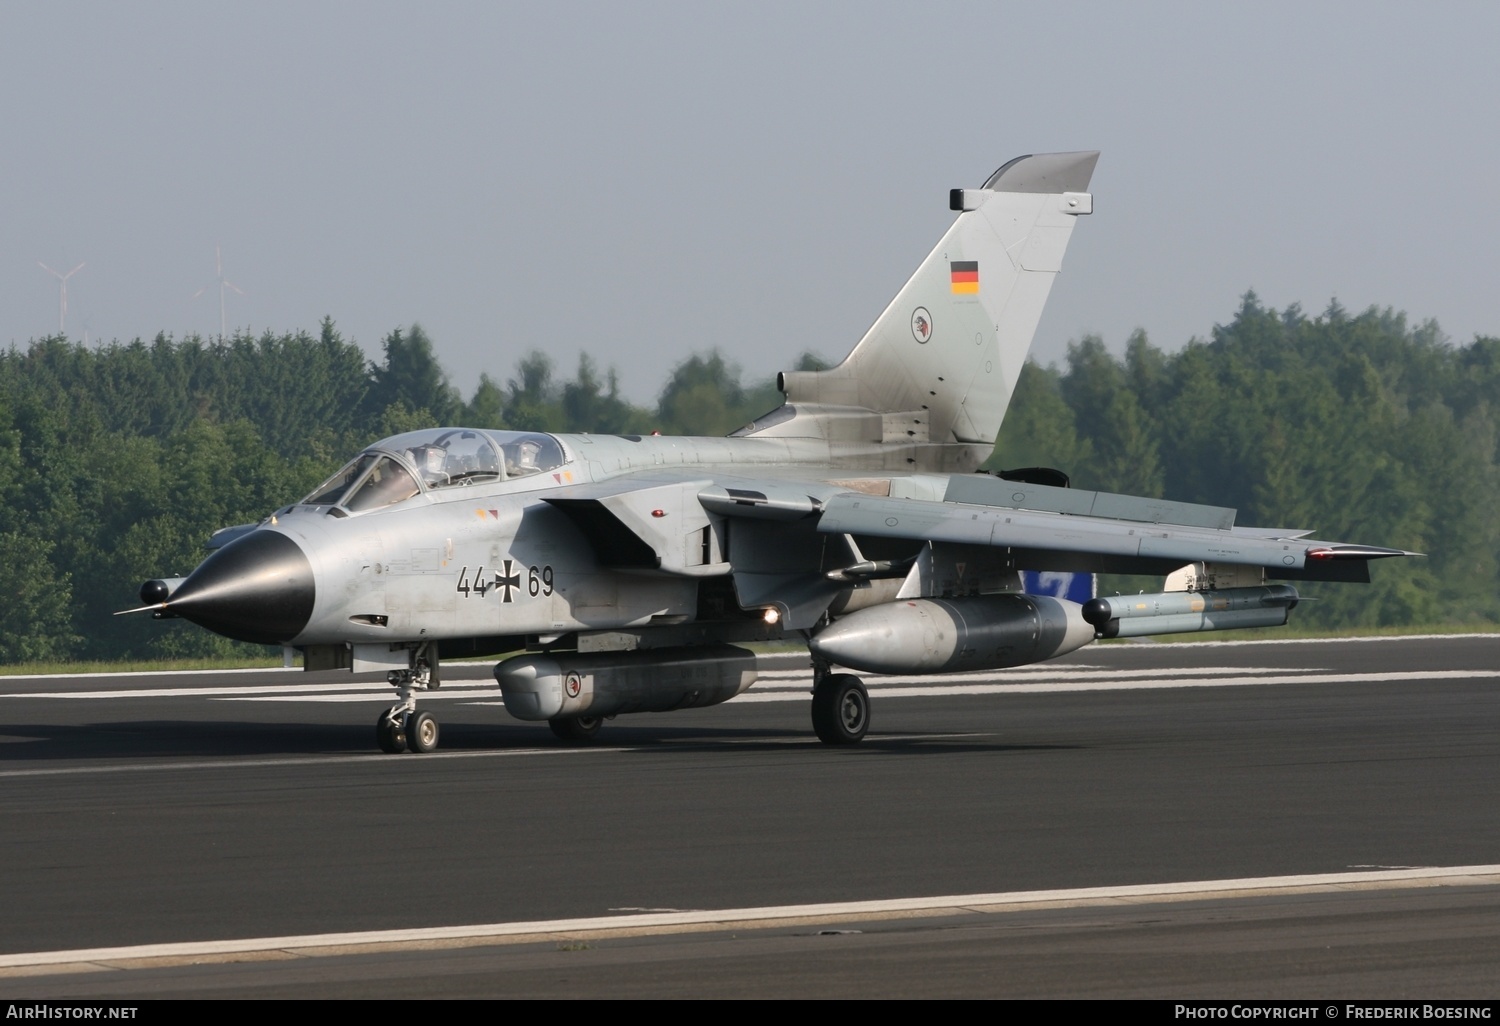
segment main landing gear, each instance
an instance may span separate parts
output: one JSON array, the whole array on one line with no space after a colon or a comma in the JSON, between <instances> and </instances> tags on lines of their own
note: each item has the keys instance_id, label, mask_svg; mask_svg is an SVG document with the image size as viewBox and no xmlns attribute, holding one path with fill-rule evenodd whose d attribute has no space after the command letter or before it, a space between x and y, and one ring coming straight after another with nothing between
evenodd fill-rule
<instances>
[{"instance_id":1,"label":"main landing gear","mask_svg":"<svg viewBox=\"0 0 1500 1026\"><path fill-rule=\"evenodd\" d=\"M561 740L573 742L585 742L592 741L598 733L603 721L602 717L585 717L556 717L548 720L549 727L555 736Z\"/></svg>"},{"instance_id":2,"label":"main landing gear","mask_svg":"<svg viewBox=\"0 0 1500 1026\"><path fill-rule=\"evenodd\" d=\"M398 702L380 714L376 724L376 741L381 750L389 754L397 754L406 750L419 754L435 751L439 738L439 724L430 712L416 710L416 696L419 691L436 690L440 685L439 667L435 643L424 643L410 651L408 669L389 671L387 681L398 690Z\"/></svg>"},{"instance_id":3,"label":"main landing gear","mask_svg":"<svg viewBox=\"0 0 1500 1026\"><path fill-rule=\"evenodd\" d=\"M811 712L814 731L822 743L834 745L848 745L860 743L868 731L870 719L870 704L867 690L858 677L845 673L832 673L830 665L815 662Z\"/></svg>"}]
</instances>

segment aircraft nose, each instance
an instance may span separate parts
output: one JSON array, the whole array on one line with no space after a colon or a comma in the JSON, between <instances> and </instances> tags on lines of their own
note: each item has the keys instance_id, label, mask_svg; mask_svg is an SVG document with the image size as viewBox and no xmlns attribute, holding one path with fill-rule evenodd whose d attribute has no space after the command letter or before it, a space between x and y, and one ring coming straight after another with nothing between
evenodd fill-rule
<instances>
[{"instance_id":1,"label":"aircraft nose","mask_svg":"<svg viewBox=\"0 0 1500 1026\"><path fill-rule=\"evenodd\" d=\"M166 609L200 626L230 638L261 644L280 644L291 640L305 628L313 610L315 591L312 567L302 548L287 535L271 530L254 530L211 554L170 596Z\"/></svg>"}]
</instances>

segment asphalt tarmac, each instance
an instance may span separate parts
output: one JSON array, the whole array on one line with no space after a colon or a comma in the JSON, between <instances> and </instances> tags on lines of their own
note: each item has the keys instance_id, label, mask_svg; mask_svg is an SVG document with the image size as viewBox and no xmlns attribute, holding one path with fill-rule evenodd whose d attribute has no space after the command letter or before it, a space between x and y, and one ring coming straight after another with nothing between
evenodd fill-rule
<instances>
[{"instance_id":1,"label":"asphalt tarmac","mask_svg":"<svg viewBox=\"0 0 1500 1026\"><path fill-rule=\"evenodd\" d=\"M445 673L444 689L422 702L443 724L435 754L385 756L374 750L374 720L391 693L382 682L335 673L264 672L0 680L6 712L0 718L0 997L317 996L1250 996L1488 998L1500 985L1500 636L1309 643L1099 645L1041 667L952 678L872 678L872 735L854 749L827 748L811 738L804 668L780 659L749 694L718 708L615 719L591 746L570 746L505 714L486 665Z\"/></svg>"}]
</instances>

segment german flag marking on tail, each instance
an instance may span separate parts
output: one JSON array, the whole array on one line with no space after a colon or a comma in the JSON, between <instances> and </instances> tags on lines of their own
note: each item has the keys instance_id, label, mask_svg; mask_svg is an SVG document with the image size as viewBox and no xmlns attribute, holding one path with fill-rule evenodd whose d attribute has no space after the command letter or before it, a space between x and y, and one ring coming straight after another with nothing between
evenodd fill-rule
<instances>
[{"instance_id":1,"label":"german flag marking on tail","mask_svg":"<svg viewBox=\"0 0 1500 1026\"><path fill-rule=\"evenodd\" d=\"M950 261L951 292L955 294L976 294L980 291L979 284L979 270L977 261Z\"/></svg>"}]
</instances>

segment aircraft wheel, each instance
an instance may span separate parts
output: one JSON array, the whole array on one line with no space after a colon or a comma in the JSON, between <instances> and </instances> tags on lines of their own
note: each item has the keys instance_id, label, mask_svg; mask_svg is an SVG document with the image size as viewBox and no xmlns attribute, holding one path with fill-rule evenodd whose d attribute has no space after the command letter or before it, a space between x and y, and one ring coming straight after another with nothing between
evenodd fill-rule
<instances>
[{"instance_id":1,"label":"aircraft wheel","mask_svg":"<svg viewBox=\"0 0 1500 1026\"><path fill-rule=\"evenodd\" d=\"M406 739L404 718L398 716L393 723L389 710L381 712L376 725L376 737L379 748L387 754L398 754L404 751L406 747Z\"/></svg>"},{"instance_id":2,"label":"aircraft wheel","mask_svg":"<svg viewBox=\"0 0 1500 1026\"><path fill-rule=\"evenodd\" d=\"M602 724L602 717L558 717L549 720L548 725L556 737L566 741L592 741L599 731Z\"/></svg>"},{"instance_id":3,"label":"aircraft wheel","mask_svg":"<svg viewBox=\"0 0 1500 1026\"><path fill-rule=\"evenodd\" d=\"M868 692L858 677L851 674L832 674L820 681L814 688L812 704L813 727L819 739L826 744L841 745L855 744L861 741L867 732L870 720L870 709Z\"/></svg>"},{"instance_id":4,"label":"aircraft wheel","mask_svg":"<svg viewBox=\"0 0 1500 1026\"><path fill-rule=\"evenodd\" d=\"M408 718L405 730L408 748L414 753L429 753L437 748L439 737L439 724L430 712L415 712Z\"/></svg>"}]
</instances>

